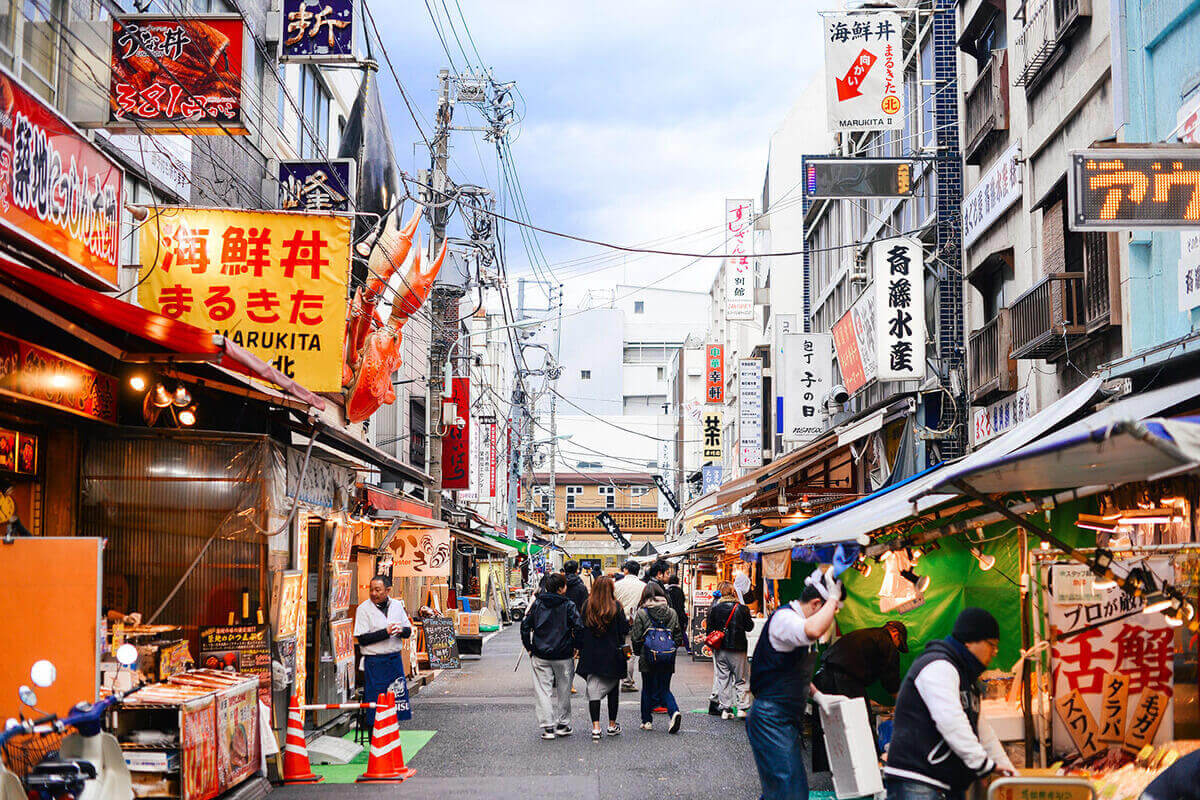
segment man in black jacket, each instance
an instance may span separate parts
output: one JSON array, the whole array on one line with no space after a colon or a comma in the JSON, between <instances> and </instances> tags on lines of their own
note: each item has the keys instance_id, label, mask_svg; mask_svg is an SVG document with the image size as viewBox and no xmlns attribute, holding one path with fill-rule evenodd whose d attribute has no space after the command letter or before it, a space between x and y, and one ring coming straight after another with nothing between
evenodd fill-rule
<instances>
[{"instance_id":1,"label":"man in black jacket","mask_svg":"<svg viewBox=\"0 0 1200 800\"><path fill-rule=\"evenodd\" d=\"M575 604L577 612L582 616L589 593L587 588L579 574L579 563L572 559L565 562L563 566L563 571L566 581L566 597Z\"/></svg>"},{"instance_id":2,"label":"man in black jacket","mask_svg":"<svg viewBox=\"0 0 1200 800\"><path fill-rule=\"evenodd\" d=\"M574 604L566 596L566 579L560 573L551 573L546 580L546 591L539 593L521 622L521 635L523 647L530 653L534 683L536 711L543 739L553 739L557 736L569 736L572 732L569 723L571 709L570 690L574 675L573 653L576 635L583 628L582 620Z\"/></svg>"},{"instance_id":3,"label":"man in black jacket","mask_svg":"<svg viewBox=\"0 0 1200 800\"><path fill-rule=\"evenodd\" d=\"M1000 631L998 621L985 609L968 607L959 614L950 637L930 643L910 668L900 688L895 711L893 735L886 760L887 800L957 800L977 780L994 773L1015 774L1013 767L991 726L981 717L981 693L977 680L998 652Z\"/></svg>"}]
</instances>

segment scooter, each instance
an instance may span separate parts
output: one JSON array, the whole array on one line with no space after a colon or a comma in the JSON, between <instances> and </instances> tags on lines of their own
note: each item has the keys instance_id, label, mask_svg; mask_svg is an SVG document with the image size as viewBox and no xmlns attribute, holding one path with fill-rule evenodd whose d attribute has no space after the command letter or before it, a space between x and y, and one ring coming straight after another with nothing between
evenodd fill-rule
<instances>
[{"instance_id":1,"label":"scooter","mask_svg":"<svg viewBox=\"0 0 1200 800\"><path fill-rule=\"evenodd\" d=\"M113 735L102 731L104 716L111 707L118 704L142 687L138 686L128 691L114 693L96 703L79 703L63 718L53 713L34 720L9 719L0 735L0 750L13 737L21 734L44 735L61 732L69 728L75 729L62 740L56 757L43 759L26 775L25 784L0 761L0 800L130 800L133 795L131 775L118 742ZM30 672L34 684L43 688L51 686L55 678L55 669L49 661L38 661ZM136 647L125 645L118 649L117 658L123 666L130 667L137 659ZM34 709L37 702L36 692L27 685L17 691L22 703Z\"/></svg>"}]
</instances>

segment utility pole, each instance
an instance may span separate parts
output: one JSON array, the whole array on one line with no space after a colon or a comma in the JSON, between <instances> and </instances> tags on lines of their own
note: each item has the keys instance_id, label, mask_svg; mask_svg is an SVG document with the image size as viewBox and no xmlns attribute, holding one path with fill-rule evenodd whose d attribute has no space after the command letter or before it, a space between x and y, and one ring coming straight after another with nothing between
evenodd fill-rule
<instances>
[{"instance_id":1,"label":"utility pole","mask_svg":"<svg viewBox=\"0 0 1200 800\"><path fill-rule=\"evenodd\" d=\"M458 302L465 290L455 282L439 281L434 284L431 300L432 325L428 370L429 468L434 519L441 519L443 469L442 454L443 399L446 392L445 371L451 348L458 337ZM448 148L453 108L450 96L450 73L442 69L439 73L439 94L434 131L430 186L424 191L432 228L431 257L436 254L445 240L449 213L449 179L447 174Z\"/></svg>"},{"instance_id":2,"label":"utility pole","mask_svg":"<svg viewBox=\"0 0 1200 800\"><path fill-rule=\"evenodd\" d=\"M559 528L556 512L556 462L558 447L556 417L557 377L560 373L559 363L561 338L562 301L563 303L562 284L558 284L557 291L551 289L550 296L557 309L555 319L555 339L553 357L553 364L548 364L546 378L548 382L552 381L549 401L550 431L549 495L549 509L548 516L551 526L557 534Z\"/></svg>"}]
</instances>

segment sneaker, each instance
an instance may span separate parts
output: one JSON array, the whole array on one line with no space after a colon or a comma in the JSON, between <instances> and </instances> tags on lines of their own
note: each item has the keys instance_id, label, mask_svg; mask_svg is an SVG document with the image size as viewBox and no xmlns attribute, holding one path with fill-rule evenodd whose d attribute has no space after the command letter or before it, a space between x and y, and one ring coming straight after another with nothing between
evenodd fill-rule
<instances>
[{"instance_id":1,"label":"sneaker","mask_svg":"<svg viewBox=\"0 0 1200 800\"><path fill-rule=\"evenodd\" d=\"M708 714L714 716L722 716L722 710L717 700L710 700L708 710Z\"/></svg>"},{"instance_id":2,"label":"sneaker","mask_svg":"<svg viewBox=\"0 0 1200 800\"><path fill-rule=\"evenodd\" d=\"M739 707L736 712L735 717L738 719L747 719L747 712L743 709Z\"/></svg>"},{"instance_id":3,"label":"sneaker","mask_svg":"<svg viewBox=\"0 0 1200 800\"><path fill-rule=\"evenodd\" d=\"M722 710L720 715L722 720L728 720L734 718L734 712L728 709Z\"/></svg>"},{"instance_id":4,"label":"sneaker","mask_svg":"<svg viewBox=\"0 0 1200 800\"><path fill-rule=\"evenodd\" d=\"M652 730L652 722L645 722L640 724L640 728L647 731Z\"/></svg>"},{"instance_id":5,"label":"sneaker","mask_svg":"<svg viewBox=\"0 0 1200 800\"><path fill-rule=\"evenodd\" d=\"M552 740L556 738L555 732L553 728L544 728L540 737L545 740Z\"/></svg>"},{"instance_id":6,"label":"sneaker","mask_svg":"<svg viewBox=\"0 0 1200 800\"><path fill-rule=\"evenodd\" d=\"M564 724L559 724L554 730L554 734L561 737L570 736L573 732L571 726Z\"/></svg>"},{"instance_id":7,"label":"sneaker","mask_svg":"<svg viewBox=\"0 0 1200 800\"><path fill-rule=\"evenodd\" d=\"M682 716L681 712L677 711L671 717L668 733L674 734L678 733L682 722Z\"/></svg>"},{"instance_id":8,"label":"sneaker","mask_svg":"<svg viewBox=\"0 0 1200 800\"><path fill-rule=\"evenodd\" d=\"M666 707L659 706L653 709L653 713L664 714L668 713Z\"/></svg>"},{"instance_id":9,"label":"sneaker","mask_svg":"<svg viewBox=\"0 0 1200 800\"><path fill-rule=\"evenodd\" d=\"M621 685L622 691L629 692L634 692L638 691L636 684L632 681L623 681Z\"/></svg>"},{"instance_id":10,"label":"sneaker","mask_svg":"<svg viewBox=\"0 0 1200 800\"><path fill-rule=\"evenodd\" d=\"M577 694L577 690L573 685L570 691L570 692L572 695Z\"/></svg>"},{"instance_id":11,"label":"sneaker","mask_svg":"<svg viewBox=\"0 0 1200 800\"><path fill-rule=\"evenodd\" d=\"M621 735L622 731L621 724L614 722L610 724L607 730L607 736L616 736Z\"/></svg>"},{"instance_id":12,"label":"sneaker","mask_svg":"<svg viewBox=\"0 0 1200 800\"><path fill-rule=\"evenodd\" d=\"M594 729L591 732L591 736L592 740L597 742L601 740L602 736L602 731Z\"/></svg>"}]
</instances>

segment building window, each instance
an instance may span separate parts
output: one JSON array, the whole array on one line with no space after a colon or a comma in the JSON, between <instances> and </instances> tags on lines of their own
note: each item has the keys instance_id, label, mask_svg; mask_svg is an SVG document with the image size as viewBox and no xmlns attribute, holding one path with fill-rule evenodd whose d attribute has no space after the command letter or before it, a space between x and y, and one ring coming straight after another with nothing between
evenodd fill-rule
<instances>
[{"instance_id":1,"label":"building window","mask_svg":"<svg viewBox=\"0 0 1200 800\"><path fill-rule=\"evenodd\" d=\"M409 463L419 469L425 469L426 463L426 406L424 397L411 396L409 400Z\"/></svg>"},{"instance_id":2,"label":"building window","mask_svg":"<svg viewBox=\"0 0 1200 800\"><path fill-rule=\"evenodd\" d=\"M601 469L603 465L601 462L585 461L580 461L575 465L579 469Z\"/></svg>"},{"instance_id":3,"label":"building window","mask_svg":"<svg viewBox=\"0 0 1200 800\"><path fill-rule=\"evenodd\" d=\"M656 368L656 374L657 380L661 381L665 379L665 367L660 366Z\"/></svg>"},{"instance_id":4,"label":"building window","mask_svg":"<svg viewBox=\"0 0 1200 800\"><path fill-rule=\"evenodd\" d=\"M598 487L600 495L603 500L605 509L614 509L616 506L616 499L615 495L616 491L616 486L608 485L610 486L602 486Z\"/></svg>"},{"instance_id":5,"label":"building window","mask_svg":"<svg viewBox=\"0 0 1200 800\"><path fill-rule=\"evenodd\" d=\"M281 133L285 130L286 110L287 97L286 92L286 68L284 64L278 65L276 74L277 80L277 109L276 127Z\"/></svg>"},{"instance_id":6,"label":"building window","mask_svg":"<svg viewBox=\"0 0 1200 800\"><path fill-rule=\"evenodd\" d=\"M936 127L934 73L934 52L933 37L929 37L922 48L920 54L920 63L922 82L920 87L921 101L921 112L923 143L925 147L934 147L936 142Z\"/></svg>"},{"instance_id":7,"label":"building window","mask_svg":"<svg viewBox=\"0 0 1200 800\"><path fill-rule=\"evenodd\" d=\"M632 486L628 488L634 505L641 506L643 499L649 492L649 487L643 486Z\"/></svg>"},{"instance_id":8,"label":"building window","mask_svg":"<svg viewBox=\"0 0 1200 800\"><path fill-rule=\"evenodd\" d=\"M547 487L535 486L533 490L536 500L537 506L543 511L548 513L550 504L550 494Z\"/></svg>"},{"instance_id":9,"label":"building window","mask_svg":"<svg viewBox=\"0 0 1200 800\"><path fill-rule=\"evenodd\" d=\"M644 314L644 301L634 301L634 314Z\"/></svg>"},{"instance_id":10,"label":"building window","mask_svg":"<svg viewBox=\"0 0 1200 800\"><path fill-rule=\"evenodd\" d=\"M581 380L591 380L591 370L580 370L580 376Z\"/></svg>"},{"instance_id":11,"label":"building window","mask_svg":"<svg viewBox=\"0 0 1200 800\"><path fill-rule=\"evenodd\" d=\"M57 20L65 19L66 0L41 0L36 3L27 2L21 5L22 11L17 12L12 3L5 3L0 10L0 62L13 69L34 92L52 104L56 101L59 64L59 44L63 39Z\"/></svg>"},{"instance_id":12,"label":"building window","mask_svg":"<svg viewBox=\"0 0 1200 800\"><path fill-rule=\"evenodd\" d=\"M300 104L302 121L299 127L299 150L301 158L313 158L324 157L327 151L331 97L321 80L317 69L310 65L301 69Z\"/></svg>"},{"instance_id":13,"label":"building window","mask_svg":"<svg viewBox=\"0 0 1200 800\"><path fill-rule=\"evenodd\" d=\"M576 508L577 499L583 492L583 486L565 486L565 501L567 510L572 510Z\"/></svg>"}]
</instances>

